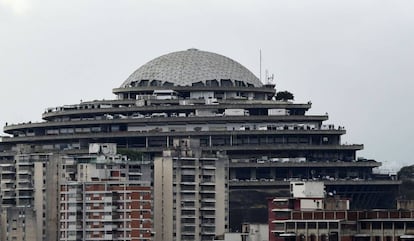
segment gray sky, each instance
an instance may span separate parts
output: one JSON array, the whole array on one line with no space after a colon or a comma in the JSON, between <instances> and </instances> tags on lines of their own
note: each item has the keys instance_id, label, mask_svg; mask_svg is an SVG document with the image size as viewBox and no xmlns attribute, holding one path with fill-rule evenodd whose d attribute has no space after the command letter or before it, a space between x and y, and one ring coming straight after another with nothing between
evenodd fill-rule
<instances>
[{"instance_id":1,"label":"gray sky","mask_svg":"<svg viewBox=\"0 0 414 241\"><path fill-rule=\"evenodd\" d=\"M414 88L414 1L376 0L317 1L309 0L298 1L230 0L116 0L0 0L0 125L29 121L39 121L42 113L46 107L77 103L81 100L108 99L114 97L110 91L119 85L137 68L148 61L163 54L193 47L227 56L241 63L257 75L259 71L259 48L263 55L263 68L275 74L278 90L288 90L294 93L297 101L313 101L312 114L329 114L331 123L347 127L347 134L342 139L348 143L365 144L365 150L357 153L361 156L382 161L386 167L413 164L414 112L411 107Z\"/></svg>"}]
</instances>

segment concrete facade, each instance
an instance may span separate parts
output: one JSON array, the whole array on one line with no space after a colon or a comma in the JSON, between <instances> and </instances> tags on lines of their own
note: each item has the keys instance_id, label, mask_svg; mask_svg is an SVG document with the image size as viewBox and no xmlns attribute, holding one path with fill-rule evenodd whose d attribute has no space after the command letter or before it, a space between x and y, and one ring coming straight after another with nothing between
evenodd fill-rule
<instances>
[{"instance_id":1,"label":"concrete facade","mask_svg":"<svg viewBox=\"0 0 414 241\"><path fill-rule=\"evenodd\" d=\"M166 240L178 240L176 241L193 240L197 241L206 240L212 240L218 235L223 235L228 229L228 182L227 178L228 166L228 161L227 157L219 154L210 155L210 157L202 156L199 147L198 140L178 139L173 142L175 148L164 152L162 157L157 157L154 161L154 201L155 229L155 240L159 241Z\"/></svg>"},{"instance_id":2,"label":"concrete facade","mask_svg":"<svg viewBox=\"0 0 414 241\"><path fill-rule=\"evenodd\" d=\"M33 208L27 207L9 207L4 209L0 209L0 241L38 241L42 239L38 239L39 235L37 235L38 231L37 220L36 213Z\"/></svg>"}]
</instances>

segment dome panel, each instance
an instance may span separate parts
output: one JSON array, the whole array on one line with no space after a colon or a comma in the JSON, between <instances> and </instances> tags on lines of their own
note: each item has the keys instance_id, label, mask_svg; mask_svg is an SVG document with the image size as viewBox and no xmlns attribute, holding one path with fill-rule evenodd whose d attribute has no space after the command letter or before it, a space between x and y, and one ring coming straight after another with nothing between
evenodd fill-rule
<instances>
[{"instance_id":1,"label":"dome panel","mask_svg":"<svg viewBox=\"0 0 414 241\"><path fill-rule=\"evenodd\" d=\"M145 64L132 73L129 77L121 86L121 88L132 86L143 86L139 83L150 83L155 79L160 86L166 83L171 83L175 86L191 86L195 83L201 82L205 85L207 81L217 80L219 83L221 79L231 80L234 84L235 80L250 84L256 87L261 87L262 83L252 72L237 62L231 59L221 55L209 52L192 49L170 53L154 59Z\"/></svg>"}]
</instances>

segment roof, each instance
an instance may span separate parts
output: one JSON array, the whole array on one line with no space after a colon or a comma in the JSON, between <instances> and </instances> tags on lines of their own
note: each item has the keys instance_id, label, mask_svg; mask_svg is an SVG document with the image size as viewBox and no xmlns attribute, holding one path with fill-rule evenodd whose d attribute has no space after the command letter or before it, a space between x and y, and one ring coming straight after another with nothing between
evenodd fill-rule
<instances>
[{"instance_id":1,"label":"roof","mask_svg":"<svg viewBox=\"0 0 414 241\"><path fill-rule=\"evenodd\" d=\"M128 79L121 85L121 88L135 86L191 86L195 84L208 86L212 85L219 86L223 85L222 80L227 81L227 85L229 80L236 86L248 86L261 87L262 83L252 72L239 63L227 57L214 53L192 49L184 51L173 52L156 58L143 65L130 75ZM241 81L238 83L235 81Z\"/></svg>"}]
</instances>

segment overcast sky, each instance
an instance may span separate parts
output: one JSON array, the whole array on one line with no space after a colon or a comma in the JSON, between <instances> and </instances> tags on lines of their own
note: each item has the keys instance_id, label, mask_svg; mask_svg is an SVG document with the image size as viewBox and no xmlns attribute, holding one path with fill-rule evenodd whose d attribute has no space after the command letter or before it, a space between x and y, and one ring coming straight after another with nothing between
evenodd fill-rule
<instances>
[{"instance_id":1,"label":"overcast sky","mask_svg":"<svg viewBox=\"0 0 414 241\"><path fill-rule=\"evenodd\" d=\"M414 164L414 110L412 97L414 85L414 1L376 0L317 1L309 0L298 1L188 0L25 0L0 0L0 124L39 121L44 108L66 104L75 104L82 100L106 99L113 98L112 89L119 86L135 69L152 59L166 53L193 48L219 53L239 62L259 76L259 48L263 56L263 68L274 74L278 90L288 90L294 93L297 102L313 102L312 114L329 114L329 123L346 127L348 133L342 138L345 143L365 144L365 150L358 152L359 156L375 159L384 163L386 167Z\"/></svg>"}]
</instances>

